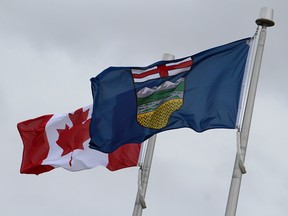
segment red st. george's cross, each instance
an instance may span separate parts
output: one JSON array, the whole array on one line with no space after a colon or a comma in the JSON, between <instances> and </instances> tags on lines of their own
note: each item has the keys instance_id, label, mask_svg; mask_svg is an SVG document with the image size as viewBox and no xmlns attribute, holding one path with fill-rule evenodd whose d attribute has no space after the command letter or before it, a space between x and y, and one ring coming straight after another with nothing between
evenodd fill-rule
<instances>
[{"instance_id":1,"label":"red st. george's cross","mask_svg":"<svg viewBox=\"0 0 288 216\"><path fill-rule=\"evenodd\" d=\"M132 72L133 77L135 82L143 82L152 79L158 78L162 78L179 74L180 73L190 70L191 67L193 63L191 57L189 57L179 62L169 63L157 66L154 67L147 70L141 70L133 69Z\"/></svg>"}]
</instances>

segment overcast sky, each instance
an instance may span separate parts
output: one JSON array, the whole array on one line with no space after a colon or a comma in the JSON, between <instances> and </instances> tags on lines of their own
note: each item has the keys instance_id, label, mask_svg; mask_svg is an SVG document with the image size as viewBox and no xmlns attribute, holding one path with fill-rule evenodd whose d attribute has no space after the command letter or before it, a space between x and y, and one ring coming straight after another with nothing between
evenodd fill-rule
<instances>
[{"instance_id":1,"label":"overcast sky","mask_svg":"<svg viewBox=\"0 0 288 216\"><path fill-rule=\"evenodd\" d=\"M257 27L255 23L261 7L266 6L274 9L274 18L276 25L268 30L254 110L246 159L247 174L243 176L237 212L238 216L286 216L288 211L288 143L287 122L288 118L287 51L288 27L287 0L257 0L253 1L205 0L200 1L184 0L114 0L45 0L0 0L0 129L1 139L0 150L1 154L0 215L11 216L65 215L74 216L125 216L132 215L137 189L137 167L111 172L102 167L73 173L60 168L38 176L19 174L23 146L16 127L18 122L51 113L62 114L92 103L90 79L109 66L146 66L161 59L163 53L169 52L179 58L194 54L203 50L247 37L253 36ZM197 133L189 129L179 129L158 134L146 198L148 208L143 211L143 216L186 216L191 215L224 216L236 151L235 130L212 130L202 133Z\"/></svg>"}]
</instances>

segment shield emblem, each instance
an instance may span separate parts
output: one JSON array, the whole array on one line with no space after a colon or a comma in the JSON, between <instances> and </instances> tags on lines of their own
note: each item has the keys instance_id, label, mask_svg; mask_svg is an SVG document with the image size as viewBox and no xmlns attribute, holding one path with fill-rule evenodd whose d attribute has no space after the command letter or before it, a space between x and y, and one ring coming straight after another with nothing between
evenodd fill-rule
<instances>
[{"instance_id":1,"label":"shield emblem","mask_svg":"<svg viewBox=\"0 0 288 216\"><path fill-rule=\"evenodd\" d=\"M183 60L176 62L168 63L152 67L146 70L136 69L132 69L132 76L134 81L137 98L137 121L141 126L153 129L160 129L165 128L167 124L172 113L181 108L183 102L183 98L185 87L185 76L191 68L192 64L192 60L190 57Z\"/></svg>"}]
</instances>

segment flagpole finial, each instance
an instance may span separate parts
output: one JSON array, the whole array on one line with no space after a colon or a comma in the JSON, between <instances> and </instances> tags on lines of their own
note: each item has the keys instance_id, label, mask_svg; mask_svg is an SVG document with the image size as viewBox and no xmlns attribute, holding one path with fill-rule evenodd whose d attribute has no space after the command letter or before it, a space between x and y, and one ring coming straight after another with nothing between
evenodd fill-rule
<instances>
[{"instance_id":1,"label":"flagpole finial","mask_svg":"<svg viewBox=\"0 0 288 216\"><path fill-rule=\"evenodd\" d=\"M255 21L257 25L265 26L270 27L275 25L275 22L273 20L273 10L272 8L262 7L260 11L259 18Z\"/></svg>"},{"instance_id":2,"label":"flagpole finial","mask_svg":"<svg viewBox=\"0 0 288 216\"><path fill-rule=\"evenodd\" d=\"M172 54L168 53L164 53L162 56L162 60L171 60L175 59L175 56Z\"/></svg>"}]
</instances>

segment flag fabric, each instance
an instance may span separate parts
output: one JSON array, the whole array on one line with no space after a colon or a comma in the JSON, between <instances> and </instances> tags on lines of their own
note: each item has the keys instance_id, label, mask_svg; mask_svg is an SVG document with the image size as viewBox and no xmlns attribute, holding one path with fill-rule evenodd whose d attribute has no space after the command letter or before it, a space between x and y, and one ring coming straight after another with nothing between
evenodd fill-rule
<instances>
[{"instance_id":1,"label":"flag fabric","mask_svg":"<svg viewBox=\"0 0 288 216\"><path fill-rule=\"evenodd\" d=\"M110 67L91 80L92 93L94 102L90 130L91 139L90 144L91 148L107 153L112 152L126 143L140 143L157 133L168 130L187 127L199 132L215 128L235 128L242 84L251 38L247 38L201 52L195 55L175 60L165 61L160 61L146 67Z\"/></svg>"},{"instance_id":2,"label":"flag fabric","mask_svg":"<svg viewBox=\"0 0 288 216\"><path fill-rule=\"evenodd\" d=\"M33 119L21 122L17 126L24 145L22 162L20 170L21 173L32 174L38 174L46 172L58 167L64 168L70 171L78 171L99 166L104 166L113 171L137 165L140 149L140 144L125 144L112 153L108 154L93 150L89 148L90 135L89 131L92 109L92 105L78 109L74 112L61 115L46 115Z\"/></svg>"}]
</instances>

